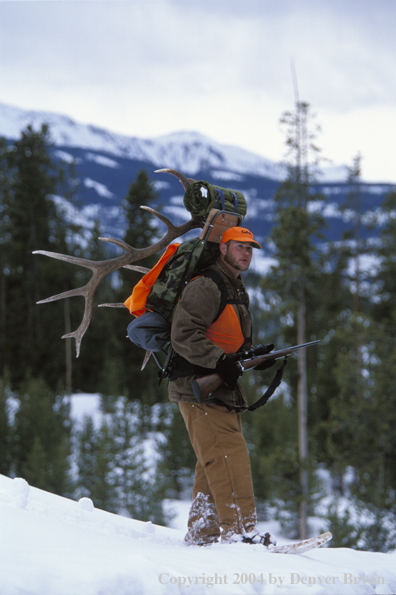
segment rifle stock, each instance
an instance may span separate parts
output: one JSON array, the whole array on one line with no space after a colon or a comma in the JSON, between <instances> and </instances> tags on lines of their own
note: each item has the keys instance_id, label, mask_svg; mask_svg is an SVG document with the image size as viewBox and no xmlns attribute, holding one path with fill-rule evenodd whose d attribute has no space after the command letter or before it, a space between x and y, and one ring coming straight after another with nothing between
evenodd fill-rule
<instances>
[{"instance_id":1,"label":"rifle stock","mask_svg":"<svg viewBox=\"0 0 396 595\"><path fill-rule=\"evenodd\" d=\"M215 373L193 380L191 384L194 394L198 402L200 403L208 399L212 393L220 387L225 382L222 376L216 372ZM320 340L315 341L272 352L246 360L242 360L239 362L243 371L251 369L266 361L275 360L290 355L294 350L316 344L320 342Z\"/></svg>"}]
</instances>

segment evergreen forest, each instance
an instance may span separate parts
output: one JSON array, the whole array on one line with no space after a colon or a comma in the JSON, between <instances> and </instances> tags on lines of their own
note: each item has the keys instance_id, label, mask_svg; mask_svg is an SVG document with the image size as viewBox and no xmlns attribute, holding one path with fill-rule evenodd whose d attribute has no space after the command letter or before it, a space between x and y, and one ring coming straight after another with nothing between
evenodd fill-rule
<instances>
[{"instance_id":1,"label":"evergreen forest","mask_svg":"<svg viewBox=\"0 0 396 595\"><path fill-rule=\"evenodd\" d=\"M275 262L264 275L251 271L243 278L250 294L255 344L293 345L320 339L321 344L289 357L281 386L265 406L243 416L244 433L249 447L259 520L279 519L287 537L301 536L301 515L334 532L332 545L384 551L396 548L396 189L389 193L382 204L382 220L370 222L378 228L378 241L369 243L361 235L362 156L358 154L349 168L349 195L343 208L353 213L352 228L339 243L324 242L325 221L320 206L327 200L315 190L315 177L321 165L320 132L308 103L297 103L293 110L284 114L281 121L285 134L287 177L275 192L276 213L268 244ZM126 329L131 317L125 308L94 308L91 324L82 341L80 357L76 358L73 340L60 338L80 325L84 304L81 296L38 305L39 300L84 286L92 273L72 264L32 253L39 249L86 259L105 260L119 254L120 249L102 240L99 220L88 230L66 216L64 198L79 208L79 191L72 164L54 162L50 128L44 125L36 131L29 125L12 144L0 138L0 473L24 478L33 486L72 498L90 497L98 508L165 525L170 519L164 500L190 498L196 460L176 404L168 402L166 380L160 383L152 357L142 373L143 351L127 340ZM161 198L144 168L132 182L122 203L126 232L122 240L139 249L160 238L163 230L140 205L157 206ZM97 290L94 304L123 303L142 274L123 269L105 278ZM76 426L71 415L71 399L88 392L100 395L100 419L88 415ZM250 403L258 399L271 381L275 369L246 372L241 381ZM157 260L156 256L136 264L150 268ZM369 256L377 264L368 271L362 265Z\"/></svg>"}]
</instances>

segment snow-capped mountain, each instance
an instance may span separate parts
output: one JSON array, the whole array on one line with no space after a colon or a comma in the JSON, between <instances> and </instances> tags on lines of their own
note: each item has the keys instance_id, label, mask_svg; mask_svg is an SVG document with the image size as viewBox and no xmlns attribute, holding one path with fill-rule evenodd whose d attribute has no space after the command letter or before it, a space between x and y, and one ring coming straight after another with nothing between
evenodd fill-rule
<instances>
[{"instance_id":1,"label":"snow-capped mountain","mask_svg":"<svg viewBox=\"0 0 396 595\"><path fill-rule=\"evenodd\" d=\"M160 194L159 202L163 211L177 224L190 217L183 204L183 190L177 179L165 173L155 174L155 169L174 168L197 180L206 180L218 186L232 188L245 194L248 206L245 223L264 245L272 225L275 207L274 194L284 176L284 170L281 165L237 147L221 144L196 132L180 132L148 139L143 139L114 133L102 128L78 123L66 116L47 112L28 111L5 105L0 103L0 134L11 141L20 137L21 132L29 123L37 130L43 122L48 124L55 144L54 157L60 161L74 163L76 175L80 183L78 193L82 206L78 212L62 197L54 197L58 204L63 207L74 221L78 220L87 229L91 228L95 219L101 221L103 233L122 238L125 228L125 220L120 204L139 171L144 167L155 182ZM350 189L347 183L347 169L343 166L326 168L316 187L328 200L312 206L321 210L328 223L327 238L331 241L339 239L344 231L350 228L352 219L351 214L340 209ZM392 188L390 184L374 184L366 183L362 185L361 207L365 220L369 221L373 213L379 214L383 198ZM367 238L378 233L365 226L361 233Z\"/></svg>"},{"instance_id":2,"label":"snow-capped mountain","mask_svg":"<svg viewBox=\"0 0 396 595\"><path fill-rule=\"evenodd\" d=\"M46 122L49 126L56 145L67 147L78 147L95 151L103 151L118 157L152 163L158 167L169 167L178 169L192 176L202 169L222 169L244 174L255 174L278 180L283 177L283 170L281 166L269 160L237 147L220 144L197 132L179 132L150 139L144 139L113 133L105 129L90 125L78 123L66 116L48 112L26 111L0 103L0 134L11 139L17 138L21 130L29 124L37 127Z\"/></svg>"}]
</instances>

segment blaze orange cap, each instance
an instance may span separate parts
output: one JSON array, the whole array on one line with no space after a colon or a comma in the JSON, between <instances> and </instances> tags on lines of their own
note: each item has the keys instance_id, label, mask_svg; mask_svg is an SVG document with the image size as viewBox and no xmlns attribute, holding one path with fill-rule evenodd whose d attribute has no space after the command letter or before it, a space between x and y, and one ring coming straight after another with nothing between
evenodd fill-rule
<instances>
[{"instance_id":1,"label":"blaze orange cap","mask_svg":"<svg viewBox=\"0 0 396 595\"><path fill-rule=\"evenodd\" d=\"M221 243L225 243L231 240L242 242L247 242L251 244L255 248L261 249L263 247L259 243L255 241L252 232L245 228L240 227L236 226L230 228L225 231L221 239Z\"/></svg>"}]
</instances>

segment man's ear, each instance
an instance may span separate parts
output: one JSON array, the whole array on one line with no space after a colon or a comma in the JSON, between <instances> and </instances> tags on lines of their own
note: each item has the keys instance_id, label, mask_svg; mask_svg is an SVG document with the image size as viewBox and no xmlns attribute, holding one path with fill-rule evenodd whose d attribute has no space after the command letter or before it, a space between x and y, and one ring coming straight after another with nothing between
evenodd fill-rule
<instances>
[{"instance_id":1,"label":"man's ear","mask_svg":"<svg viewBox=\"0 0 396 595\"><path fill-rule=\"evenodd\" d=\"M220 243L219 245L220 253L224 256L227 252L227 245L224 243Z\"/></svg>"}]
</instances>

